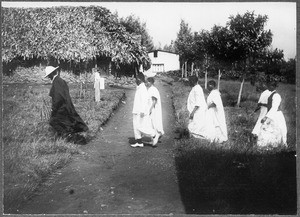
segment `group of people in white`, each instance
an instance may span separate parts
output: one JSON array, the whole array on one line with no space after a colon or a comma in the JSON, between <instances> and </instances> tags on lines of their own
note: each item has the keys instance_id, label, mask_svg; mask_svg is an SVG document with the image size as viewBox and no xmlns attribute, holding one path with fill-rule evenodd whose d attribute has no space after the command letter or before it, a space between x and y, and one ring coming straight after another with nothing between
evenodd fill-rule
<instances>
[{"instance_id":1,"label":"group of people in white","mask_svg":"<svg viewBox=\"0 0 300 217\"><path fill-rule=\"evenodd\" d=\"M152 146L156 147L158 140L164 133L162 119L162 115L161 100L160 95L158 89L154 85L154 77L148 77L146 81L144 73L137 73L136 80L137 86L133 104L133 112L132 110L133 118L133 127L135 139L136 143L131 145L133 147L143 147L144 145L142 141L142 136L146 136L151 138Z\"/></svg>"},{"instance_id":2,"label":"group of people in white","mask_svg":"<svg viewBox=\"0 0 300 217\"><path fill-rule=\"evenodd\" d=\"M197 76L189 76L189 82L192 87L192 89L189 94L187 102L187 108L189 112L189 120L188 129L191 135L197 138L207 139L207 140L221 143L227 141L228 139L226 122L224 109L220 93L216 86L216 82L212 80L208 82L207 90L209 90L209 94L206 101L202 87L199 85Z\"/></svg>"},{"instance_id":3,"label":"group of people in white","mask_svg":"<svg viewBox=\"0 0 300 217\"><path fill-rule=\"evenodd\" d=\"M188 130L191 136L211 141L212 142L222 143L228 140L228 135L225 114L220 92L216 86L216 82L212 80L208 82L207 88L209 93L206 99L202 88L198 82L198 77L194 76L189 76L189 83L192 88L187 99L187 107L189 114ZM154 85L154 78L149 76L146 80L143 73L139 73L136 77L137 87L134 100L133 111L133 125L135 140L135 144L130 145L133 147L143 147L142 136L151 137L152 145L156 146L159 138L164 134L162 119L162 111L160 95L158 90ZM281 97L276 91L277 84L274 80L264 85L265 91L261 94L256 111L261 110L258 119L252 133L257 138L257 145L261 147L270 145L275 147L281 144L286 145L287 129L285 119L280 109Z\"/></svg>"}]
</instances>

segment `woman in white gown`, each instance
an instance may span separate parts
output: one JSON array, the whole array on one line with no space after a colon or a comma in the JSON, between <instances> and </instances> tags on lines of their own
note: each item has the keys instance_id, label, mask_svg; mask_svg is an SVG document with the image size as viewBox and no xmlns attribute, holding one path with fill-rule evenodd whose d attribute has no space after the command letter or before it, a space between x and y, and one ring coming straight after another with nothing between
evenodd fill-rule
<instances>
[{"instance_id":1,"label":"woman in white gown","mask_svg":"<svg viewBox=\"0 0 300 217\"><path fill-rule=\"evenodd\" d=\"M280 95L276 92L277 82L273 81L272 81L268 83L268 88L270 92L271 92L267 102L267 113L263 119L261 120L262 124L258 137L257 145L261 147L270 145L271 146L276 147L280 144L287 146L287 131L286 122L283 114L281 110L280 105L282 100Z\"/></svg>"},{"instance_id":2,"label":"woman in white gown","mask_svg":"<svg viewBox=\"0 0 300 217\"><path fill-rule=\"evenodd\" d=\"M264 81L262 84L261 82L261 88L263 91L260 96L257 107L254 112L260 110L260 112L258 118L254 127L252 131L252 133L254 136L258 136L259 132L260 132L260 128L262 124L261 125L261 120L264 118L267 113L267 107L268 97L269 97L271 92L268 89Z\"/></svg>"},{"instance_id":3,"label":"woman in white gown","mask_svg":"<svg viewBox=\"0 0 300 217\"><path fill-rule=\"evenodd\" d=\"M100 102L100 80L101 82L100 73L97 71L95 71L94 83L95 95L95 100L96 102Z\"/></svg>"},{"instance_id":4,"label":"woman in white gown","mask_svg":"<svg viewBox=\"0 0 300 217\"><path fill-rule=\"evenodd\" d=\"M198 78L195 76L190 76L189 79L190 86L192 86L192 89L189 94L187 102L187 108L189 112L189 120L188 129L191 135L195 137L196 138L202 138L206 139L210 138L207 125L207 118L206 116L207 106L204 95L203 90L199 84L198 83Z\"/></svg>"},{"instance_id":5,"label":"woman in white gown","mask_svg":"<svg viewBox=\"0 0 300 217\"><path fill-rule=\"evenodd\" d=\"M216 82L212 80L208 82L208 89L210 92L207 98L207 102L208 108L207 117L209 117L211 123L207 122L208 123L208 127L212 127L211 131L211 140L221 143L227 141L228 139L226 122L224 109L220 93L216 88Z\"/></svg>"},{"instance_id":6,"label":"woman in white gown","mask_svg":"<svg viewBox=\"0 0 300 217\"><path fill-rule=\"evenodd\" d=\"M153 77L149 77L148 79L147 77L148 85L148 92L151 102L150 110L149 113L152 123L153 127L155 131L155 136L153 140L153 145L156 145L158 141L158 138L164 134L162 118L162 110L160 94L158 90L154 85L154 79Z\"/></svg>"}]
</instances>

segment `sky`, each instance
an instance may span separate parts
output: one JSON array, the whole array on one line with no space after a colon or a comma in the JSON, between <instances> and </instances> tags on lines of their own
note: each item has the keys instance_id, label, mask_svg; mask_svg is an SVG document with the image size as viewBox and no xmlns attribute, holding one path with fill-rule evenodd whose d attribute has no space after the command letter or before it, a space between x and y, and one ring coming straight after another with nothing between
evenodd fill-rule
<instances>
[{"instance_id":1,"label":"sky","mask_svg":"<svg viewBox=\"0 0 300 217\"><path fill-rule=\"evenodd\" d=\"M99 2L27 2L2 2L2 7L41 7L64 6L83 6L96 5L104 7L108 9L113 13L117 12L120 18L132 15L139 17L141 21L145 23L149 34L152 38L155 46L160 46L169 45L173 39L175 42L179 29L181 20L184 20L188 24L192 31L210 30L215 25L225 26L228 21L230 15L243 14L248 11L253 12L257 15L267 15L269 18L265 26L265 30L272 30L273 36L272 49L277 48L283 50L285 59L294 58L296 55L296 24L297 18L295 2L171 2Z\"/></svg>"}]
</instances>

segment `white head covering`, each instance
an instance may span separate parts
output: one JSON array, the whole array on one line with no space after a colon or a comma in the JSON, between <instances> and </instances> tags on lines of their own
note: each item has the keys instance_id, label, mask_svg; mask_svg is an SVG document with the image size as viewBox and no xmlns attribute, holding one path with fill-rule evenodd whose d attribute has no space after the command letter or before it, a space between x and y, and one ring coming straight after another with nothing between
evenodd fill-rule
<instances>
[{"instance_id":1,"label":"white head covering","mask_svg":"<svg viewBox=\"0 0 300 217\"><path fill-rule=\"evenodd\" d=\"M44 78L45 78L58 68L59 68L59 66L55 67L51 66L47 66L45 69L45 74Z\"/></svg>"}]
</instances>

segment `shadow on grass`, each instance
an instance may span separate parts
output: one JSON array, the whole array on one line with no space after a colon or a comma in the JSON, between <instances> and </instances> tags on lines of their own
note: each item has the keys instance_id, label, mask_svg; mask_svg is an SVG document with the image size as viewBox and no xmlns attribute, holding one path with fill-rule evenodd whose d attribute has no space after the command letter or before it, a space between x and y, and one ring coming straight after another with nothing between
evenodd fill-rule
<instances>
[{"instance_id":1,"label":"shadow on grass","mask_svg":"<svg viewBox=\"0 0 300 217\"><path fill-rule=\"evenodd\" d=\"M181 197L187 214L296 214L297 210L296 169L296 161L295 152L236 153L231 151L217 148L210 149L206 147L188 148L182 146L188 146L188 139L180 144L182 145L177 147L175 159Z\"/></svg>"}]
</instances>

